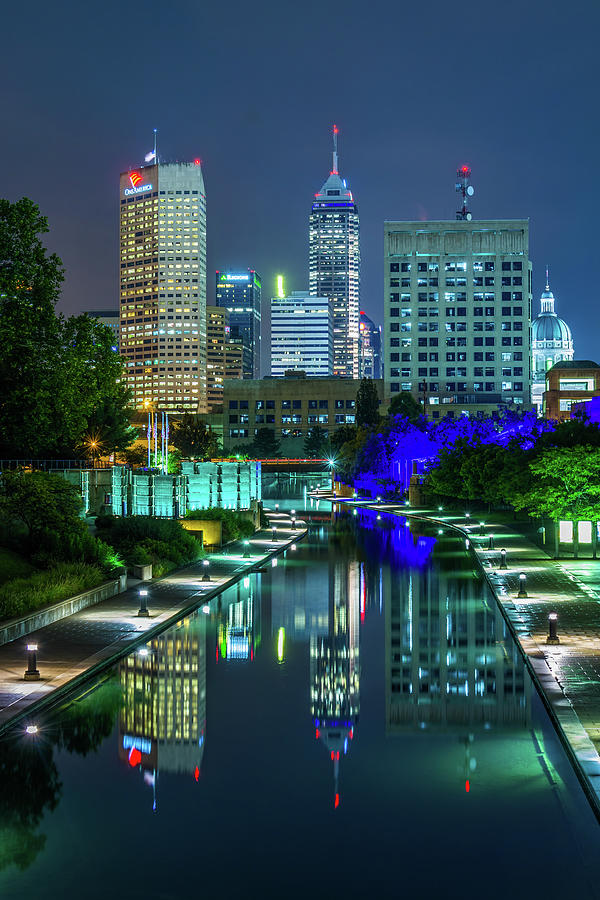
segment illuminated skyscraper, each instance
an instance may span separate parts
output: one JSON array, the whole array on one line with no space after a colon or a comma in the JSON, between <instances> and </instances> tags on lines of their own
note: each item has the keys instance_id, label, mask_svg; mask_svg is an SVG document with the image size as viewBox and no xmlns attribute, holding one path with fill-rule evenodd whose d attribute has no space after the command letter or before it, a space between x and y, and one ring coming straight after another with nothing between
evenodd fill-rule
<instances>
[{"instance_id":1,"label":"illuminated skyscraper","mask_svg":"<svg viewBox=\"0 0 600 900\"><path fill-rule=\"evenodd\" d=\"M360 311L360 377L378 380L382 377L381 354L381 326L377 325L368 317L364 311Z\"/></svg>"},{"instance_id":2,"label":"illuminated skyscraper","mask_svg":"<svg viewBox=\"0 0 600 900\"><path fill-rule=\"evenodd\" d=\"M250 269L245 272L216 272L216 305L227 309L229 313L229 321L232 339L242 339L244 347L243 378L260 378L261 344L261 279L255 271Z\"/></svg>"},{"instance_id":3,"label":"illuminated skyscraper","mask_svg":"<svg viewBox=\"0 0 600 900\"><path fill-rule=\"evenodd\" d=\"M136 408L170 411L206 412L206 199L200 160L191 163L153 164L120 174L120 352L125 361L127 386L131 389Z\"/></svg>"},{"instance_id":4,"label":"illuminated skyscraper","mask_svg":"<svg viewBox=\"0 0 600 900\"><path fill-rule=\"evenodd\" d=\"M360 252L360 227L358 209L345 180L338 173L337 142L338 129L334 125L334 146L332 171L320 190L315 196L310 217L309 234L309 287L311 296L330 298L333 306L334 336L334 375L350 378L359 378Z\"/></svg>"},{"instance_id":5,"label":"illuminated skyscraper","mask_svg":"<svg viewBox=\"0 0 600 900\"><path fill-rule=\"evenodd\" d=\"M329 377L333 375L333 322L331 301L326 298L311 296L304 292L292 292L291 296L272 298L271 303L271 376L284 377L286 370L303 370L308 377Z\"/></svg>"}]
</instances>

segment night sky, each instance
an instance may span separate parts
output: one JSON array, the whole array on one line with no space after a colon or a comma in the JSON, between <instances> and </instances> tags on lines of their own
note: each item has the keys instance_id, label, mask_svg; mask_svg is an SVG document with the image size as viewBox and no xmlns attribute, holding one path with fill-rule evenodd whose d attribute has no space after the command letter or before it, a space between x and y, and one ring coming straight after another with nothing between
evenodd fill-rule
<instances>
[{"instance_id":1,"label":"night sky","mask_svg":"<svg viewBox=\"0 0 600 900\"><path fill-rule=\"evenodd\" d=\"M299 3L200 2L189 0L51 4L37 0L3 6L1 63L2 195L14 200L25 194L38 203L51 222L48 245L64 259L67 275L61 307L66 313L117 306L118 177L121 170L140 165L152 145L152 128L159 128L159 154L163 160L202 158L208 203L208 302L214 301L214 270L251 266L263 276L263 296L271 296L275 273L285 272L288 291L307 288L308 215L313 196L330 172L331 123L340 126L340 168L360 207L362 235L362 308L379 321L383 310L383 220L455 218L455 168L466 161L473 168L473 218L530 216L535 316L547 262L558 309L574 330L575 357L600 360L597 245L598 113L598 34L600 6L591 0L552 5L540 1L399 3L309 0Z\"/></svg>"}]
</instances>

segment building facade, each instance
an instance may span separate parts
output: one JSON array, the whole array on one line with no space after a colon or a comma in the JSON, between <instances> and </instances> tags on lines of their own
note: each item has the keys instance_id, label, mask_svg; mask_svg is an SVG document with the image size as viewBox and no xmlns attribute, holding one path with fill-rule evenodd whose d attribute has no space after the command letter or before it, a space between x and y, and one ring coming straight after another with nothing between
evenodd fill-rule
<instances>
[{"instance_id":1,"label":"building facade","mask_svg":"<svg viewBox=\"0 0 600 900\"><path fill-rule=\"evenodd\" d=\"M359 374L360 378L366 377L375 380L382 378L381 352L381 326L377 325L368 317L364 311L361 311L359 324L360 338Z\"/></svg>"},{"instance_id":2,"label":"building facade","mask_svg":"<svg viewBox=\"0 0 600 900\"><path fill-rule=\"evenodd\" d=\"M540 298L541 310L532 322L531 359L532 380L531 399L537 411L541 416L543 409L543 397L546 386L546 373L554 365L562 360L574 360L574 349L571 331L569 327L556 313L554 308L555 300L549 286L548 270L546 270L546 284L545 289Z\"/></svg>"},{"instance_id":3,"label":"building facade","mask_svg":"<svg viewBox=\"0 0 600 900\"><path fill-rule=\"evenodd\" d=\"M341 178L338 171L337 148L337 130L334 126L334 146L332 171L313 201L309 227L309 293L316 297L326 297L332 301L334 329L334 374L346 378L359 378L360 252L360 226L358 210L345 179Z\"/></svg>"},{"instance_id":4,"label":"building facade","mask_svg":"<svg viewBox=\"0 0 600 900\"><path fill-rule=\"evenodd\" d=\"M524 220L385 222L385 325L385 350L384 363L386 395L390 397L405 389L424 403L427 414L433 418L488 412L505 405L530 405L530 379L531 265L529 258L529 222Z\"/></svg>"},{"instance_id":5,"label":"building facade","mask_svg":"<svg viewBox=\"0 0 600 900\"><path fill-rule=\"evenodd\" d=\"M356 397L359 384L354 379L330 378L307 378L304 373L288 373L282 378L269 378L258 380L248 380L226 381L224 385L224 416L223 443L225 452L234 446L252 443L260 428L272 429L276 439L281 441L281 450L284 456L292 458L303 456L304 440L312 428L317 425L330 437L340 426L356 423ZM375 382L381 400L383 400L383 381Z\"/></svg>"},{"instance_id":6,"label":"building facade","mask_svg":"<svg viewBox=\"0 0 600 900\"><path fill-rule=\"evenodd\" d=\"M206 199L201 165L197 163L157 164L122 173L120 180L120 351L124 361L127 386L131 389L135 408L175 412L206 412Z\"/></svg>"},{"instance_id":7,"label":"building facade","mask_svg":"<svg viewBox=\"0 0 600 900\"><path fill-rule=\"evenodd\" d=\"M88 311L87 315L110 328L114 336L114 350L119 351L120 331L120 313L119 309L107 309L105 310L96 310Z\"/></svg>"},{"instance_id":8,"label":"building facade","mask_svg":"<svg viewBox=\"0 0 600 900\"><path fill-rule=\"evenodd\" d=\"M328 298L311 296L306 292L292 292L291 296L272 298L271 303L271 376L282 378L287 370L303 370L308 377L333 376L333 353L334 339L332 305Z\"/></svg>"},{"instance_id":9,"label":"building facade","mask_svg":"<svg viewBox=\"0 0 600 900\"><path fill-rule=\"evenodd\" d=\"M223 405L223 383L225 379L235 379L243 377L243 343L241 339L230 339L229 311L225 308L211 306L207 306L206 313L207 349L206 353L207 363L207 404L209 413L221 410Z\"/></svg>"},{"instance_id":10,"label":"building facade","mask_svg":"<svg viewBox=\"0 0 600 900\"><path fill-rule=\"evenodd\" d=\"M261 361L261 279L254 270L249 269L245 272L216 272L216 305L228 309L232 338L241 339L244 345L244 378L259 378Z\"/></svg>"},{"instance_id":11,"label":"building facade","mask_svg":"<svg viewBox=\"0 0 600 900\"><path fill-rule=\"evenodd\" d=\"M563 360L556 363L545 373L545 391L543 395L543 414L546 419L562 421L570 419L572 415L572 407L580 406L580 411L585 411L585 406L581 410L581 405L587 405L594 398L600 396L600 366L592 360Z\"/></svg>"}]
</instances>

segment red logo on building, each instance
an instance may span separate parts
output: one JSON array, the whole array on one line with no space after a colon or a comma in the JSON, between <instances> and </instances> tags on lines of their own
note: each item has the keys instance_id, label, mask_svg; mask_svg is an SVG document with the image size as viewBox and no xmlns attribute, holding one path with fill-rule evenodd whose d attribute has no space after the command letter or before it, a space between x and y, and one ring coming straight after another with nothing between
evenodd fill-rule
<instances>
[{"instance_id":1,"label":"red logo on building","mask_svg":"<svg viewBox=\"0 0 600 900\"><path fill-rule=\"evenodd\" d=\"M138 185L142 180L142 176L137 171L133 171L129 176L132 187L134 187Z\"/></svg>"}]
</instances>

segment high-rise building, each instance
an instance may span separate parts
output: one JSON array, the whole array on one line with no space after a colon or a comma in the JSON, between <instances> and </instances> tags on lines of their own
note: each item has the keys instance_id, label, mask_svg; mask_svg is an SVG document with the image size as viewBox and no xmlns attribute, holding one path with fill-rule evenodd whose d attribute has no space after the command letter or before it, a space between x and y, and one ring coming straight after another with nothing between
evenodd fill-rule
<instances>
[{"instance_id":1,"label":"high-rise building","mask_svg":"<svg viewBox=\"0 0 600 900\"><path fill-rule=\"evenodd\" d=\"M531 335L532 378L531 399L538 413L542 415L543 397L546 387L546 372L556 363L562 360L574 360L574 348L571 330L567 324L557 315L554 308L555 298L549 287L548 269L546 269L546 285L540 299L542 309L532 322Z\"/></svg>"},{"instance_id":2,"label":"high-rise building","mask_svg":"<svg viewBox=\"0 0 600 900\"><path fill-rule=\"evenodd\" d=\"M529 404L530 393L531 264L529 260L529 220L466 221L386 222L384 242L385 268L384 373L387 398L406 390L425 403L426 413L433 418L489 412L507 404Z\"/></svg>"},{"instance_id":3,"label":"high-rise building","mask_svg":"<svg viewBox=\"0 0 600 900\"><path fill-rule=\"evenodd\" d=\"M242 339L245 347L244 358L244 378L260 378L261 338L261 281L259 276L254 270L248 269L247 272L216 272L216 305L227 309L229 313L231 337Z\"/></svg>"},{"instance_id":4,"label":"high-rise building","mask_svg":"<svg viewBox=\"0 0 600 900\"><path fill-rule=\"evenodd\" d=\"M87 315L110 328L114 334L115 348L118 352L119 347L120 333L120 313L118 309L108 309L104 310L96 310L88 311Z\"/></svg>"},{"instance_id":5,"label":"high-rise building","mask_svg":"<svg viewBox=\"0 0 600 900\"><path fill-rule=\"evenodd\" d=\"M368 317L364 311L360 311L360 331L360 358L359 374L361 378L367 378L377 380L382 377L381 354L381 326L377 325Z\"/></svg>"},{"instance_id":6,"label":"high-rise building","mask_svg":"<svg viewBox=\"0 0 600 900\"><path fill-rule=\"evenodd\" d=\"M206 306L207 348L207 403L209 412L221 410L223 405L223 382L225 378L232 379L241 379L243 375L243 344L241 339L231 339L228 309L214 306Z\"/></svg>"},{"instance_id":7,"label":"high-rise building","mask_svg":"<svg viewBox=\"0 0 600 900\"><path fill-rule=\"evenodd\" d=\"M332 303L328 298L311 296L306 292L292 292L290 297L276 297L271 300L271 376L283 377L287 370L303 370L308 377L333 376L333 326Z\"/></svg>"},{"instance_id":8,"label":"high-rise building","mask_svg":"<svg viewBox=\"0 0 600 900\"><path fill-rule=\"evenodd\" d=\"M360 252L360 226L357 206L345 180L340 177L338 170L337 141L337 129L334 125L334 146L332 171L320 191L316 193L310 216L309 233L309 293L316 297L326 297L332 301L334 326L334 375L350 378L359 378Z\"/></svg>"},{"instance_id":9,"label":"high-rise building","mask_svg":"<svg viewBox=\"0 0 600 900\"><path fill-rule=\"evenodd\" d=\"M120 174L120 310L121 320L120 351L125 363L126 381L138 409L150 408L172 412L206 412L206 202L202 171L199 160L191 163L154 164Z\"/></svg>"}]
</instances>

